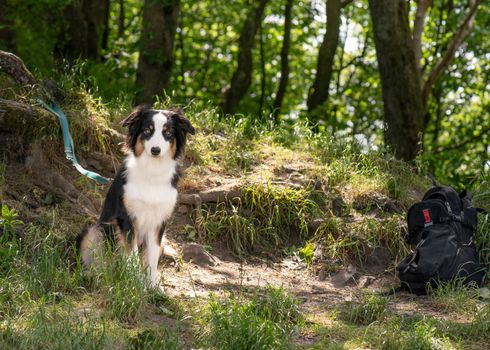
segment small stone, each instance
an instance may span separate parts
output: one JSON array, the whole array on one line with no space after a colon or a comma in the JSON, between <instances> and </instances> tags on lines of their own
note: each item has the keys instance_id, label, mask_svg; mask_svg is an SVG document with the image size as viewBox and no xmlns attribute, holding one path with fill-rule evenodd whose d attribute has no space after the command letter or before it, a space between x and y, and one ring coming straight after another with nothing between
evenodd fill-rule
<instances>
[{"instance_id":1,"label":"small stone","mask_svg":"<svg viewBox=\"0 0 490 350\"><path fill-rule=\"evenodd\" d=\"M177 210L178 213L183 214L187 214L189 211L189 209L187 205L180 205Z\"/></svg>"},{"instance_id":2,"label":"small stone","mask_svg":"<svg viewBox=\"0 0 490 350\"><path fill-rule=\"evenodd\" d=\"M99 161L96 160L92 158L88 158L87 160L87 164L91 167L97 170L97 171L101 171L103 169Z\"/></svg>"},{"instance_id":3,"label":"small stone","mask_svg":"<svg viewBox=\"0 0 490 350\"><path fill-rule=\"evenodd\" d=\"M313 187L314 189L318 191L322 190L322 182L319 180L315 180Z\"/></svg>"},{"instance_id":4,"label":"small stone","mask_svg":"<svg viewBox=\"0 0 490 350\"><path fill-rule=\"evenodd\" d=\"M343 215L344 209L346 204L345 204L344 200L340 197L336 197L332 202L332 212L335 216L340 217Z\"/></svg>"},{"instance_id":5,"label":"small stone","mask_svg":"<svg viewBox=\"0 0 490 350\"><path fill-rule=\"evenodd\" d=\"M351 272L347 269L342 269L330 278L329 282L335 287L338 288L343 288L347 286L348 285L354 285L355 281L354 277L355 271Z\"/></svg>"},{"instance_id":6,"label":"small stone","mask_svg":"<svg viewBox=\"0 0 490 350\"><path fill-rule=\"evenodd\" d=\"M490 289L486 287L481 287L483 288L479 288L479 294L480 298L484 299L485 300L490 299Z\"/></svg>"},{"instance_id":7,"label":"small stone","mask_svg":"<svg viewBox=\"0 0 490 350\"><path fill-rule=\"evenodd\" d=\"M196 244L190 243L192 244L187 244L183 247L182 252L182 257L184 261L193 263L200 266L216 266L218 260L205 250L205 249L202 245Z\"/></svg>"},{"instance_id":8,"label":"small stone","mask_svg":"<svg viewBox=\"0 0 490 350\"><path fill-rule=\"evenodd\" d=\"M366 288L370 285L371 285L374 280L375 280L375 277L371 276L361 276L358 281L358 287L362 288Z\"/></svg>"},{"instance_id":9,"label":"small stone","mask_svg":"<svg viewBox=\"0 0 490 350\"><path fill-rule=\"evenodd\" d=\"M162 253L165 257L166 256L173 258L176 258L178 255L177 251L172 247L170 245L164 244L163 247Z\"/></svg>"},{"instance_id":10,"label":"small stone","mask_svg":"<svg viewBox=\"0 0 490 350\"><path fill-rule=\"evenodd\" d=\"M318 277L320 281L324 281L327 278L328 274L325 268L326 267L322 267L320 271L319 272Z\"/></svg>"}]
</instances>

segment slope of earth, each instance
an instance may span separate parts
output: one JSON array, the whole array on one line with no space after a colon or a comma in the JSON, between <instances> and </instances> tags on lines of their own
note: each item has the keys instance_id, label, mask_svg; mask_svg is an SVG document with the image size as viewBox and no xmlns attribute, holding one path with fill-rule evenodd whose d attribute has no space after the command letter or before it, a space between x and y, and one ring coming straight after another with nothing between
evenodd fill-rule
<instances>
[{"instance_id":1,"label":"slope of earth","mask_svg":"<svg viewBox=\"0 0 490 350\"><path fill-rule=\"evenodd\" d=\"M276 349L377 348L396 349L467 348L482 349L490 342L490 315L488 301L479 297L478 290L451 284L433 291L429 296L417 297L402 293L381 294L397 284L394 266L410 251L404 242L405 212L430 187L430 182L417 167L394 160L382 153L364 153L350 140L340 140L326 133L312 134L302 125L285 125L271 131L246 118L220 122L214 111L198 106L189 106L185 110L199 132L188 143L178 205L167 233L167 239L160 267L162 291L148 289L139 262L109 250L103 264L89 271L82 270L73 248L74 239L83 226L95 221L108 185L97 185L78 174L64 158L59 132L54 121L44 115L36 124L44 126L28 138L19 134L19 143L3 144L0 171L0 197L2 201L0 284L0 348L37 349L73 349L82 348L133 349L154 348L177 349ZM110 128L124 117L125 111L107 109L82 90L63 107L76 125L74 137L80 162L89 169L112 178L123 157L118 144L124 138ZM488 245L488 218L480 229ZM488 189L480 188L478 193L488 193Z\"/></svg>"}]
</instances>

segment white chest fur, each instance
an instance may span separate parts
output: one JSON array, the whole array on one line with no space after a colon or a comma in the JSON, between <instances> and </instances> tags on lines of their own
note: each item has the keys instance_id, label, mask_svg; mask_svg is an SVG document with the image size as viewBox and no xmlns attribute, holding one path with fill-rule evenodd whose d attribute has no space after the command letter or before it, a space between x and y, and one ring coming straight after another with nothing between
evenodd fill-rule
<instances>
[{"instance_id":1,"label":"white chest fur","mask_svg":"<svg viewBox=\"0 0 490 350\"><path fill-rule=\"evenodd\" d=\"M176 161L170 157L154 158L143 153L141 156L137 157L130 155L126 160L126 183L124 186L124 203L129 215L137 223L138 236L140 243L148 234L154 234L171 215L175 206L177 199L177 190L173 187L171 183L176 171Z\"/></svg>"}]
</instances>

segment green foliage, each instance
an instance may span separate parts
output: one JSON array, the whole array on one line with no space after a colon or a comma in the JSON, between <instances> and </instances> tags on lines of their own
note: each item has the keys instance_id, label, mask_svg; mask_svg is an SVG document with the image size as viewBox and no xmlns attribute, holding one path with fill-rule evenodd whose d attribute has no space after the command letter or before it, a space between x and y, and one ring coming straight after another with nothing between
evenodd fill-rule
<instances>
[{"instance_id":1,"label":"green foliage","mask_svg":"<svg viewBox=\"0 0 490 350\"><path fill-rule=\"evenodd\" d=\"M395 214L380 219L365 217L355 222L346 222L345 219L333 216L326 219L318 228L315 233L314 241L322 244L324 248L324 255L328 258L341 261L346 263L353 260L362 265L365 261L368 247L380 247L387 248L394 261L398 261L408 253L408 249L405 243L404 235L401 228L405 219L400 215Z\"/></svg>"},{"instance_id":2,"label":"green foliage","mask_svg":"<svg viewBox=\"0 0 490 350\"><path fill-rule=\"evenodd\" d=\"M200 238L208 242L224 239L229 245L232 250L238 254L249 252L256 248L272 245L277 246L284 243L294 234L304 238L308 235L308 224L314 214L318 212L318 204L314 201L317 197L314 190L297 189L275 187L271 185L252 184L244 187L242 194L243 199L235 203L221 203L214 207L205 206L195 212L195 226Z\"/></svg>"},{"instance_id":3,"label":"green foliage","mask_svg":"<svg viewBox=\"0 0 490 350\"><path fill-rule=\"evenodd\" d=\"M174 350L184 349L178 334L175 330L165 326L164 326L157 329L145 330L130 338L129 341L130 346L129 347L130 350L157 349Z\"/></svg>"},{"instance_id":4,"label":"green foliage","mask_svg":"<svg viewBox=\"0 0 490 350\"><path fill-rule=\"evenodd\" d=\"M452 312L456 312L459 314L467 314L471 315L475 314L478 308L477 306L477 302L479 294L477 286L472 284L466 286L463 279L456 278L448 282L440 281L434 286L430 285L427 290L431 300L431 304L437 308Z\"/></svg>"},{"instance_id":5,"label":"green foliage","mask_svg":"<svg viewBox=\"0 0 490 350\"><path fill-rule=\"evenodd\" d=\"M209 300L207 312L201 321L202 326L201 341L203 345L218 349L288 349L292 348L292 342L298 331L297 327L302 321L302 316L298 307L298 302L280 288L267 287L264 297L256 293L250 300L231 297L221 301L214 297Z\"/></svg>"},{"instance_id":6,"label":"green foliage","mask_svg":"<svg viewBox=\"0 0 490 350\"><path fill-rule=\"evenodd\" d=\"M385 316L388 311L388 299L382 296L367 292L355 295L355 300L344 303L340 309L340 318L342 319L356 324L367 325L380 320Z\"/></svg>"},{"instance_id":7,"label":"green foliage","mask_svg":"<svg viewBox=\"0 0 490 350\"><path fill-rule=\"evenodd\" d=\"M147 288L148 282L148 278L142 269L138 255L132 254L127 257L108 248L107 253L96 259L101 259L99 263L95 265L93 273L95 274L95 285L102 291L108 312L110 316L121 321L134 321L140 319L151 297L151 291Z\"/></svg>"},{"instance_id":8,"label":"green foliage","mask_svg":"<svg viewBox=\"0 0 490 350\"><path fill-rule=\"evenodd\" d=\"M480 259L486 271L487 281L490 277L490 215L488 214L478 216L478 224L477 229L475 233L475 244L477 249L479 253Z\"/></svg>"},{"instance_id":9,"label":"green foliage","mask_svg":"<svg viewBox=\"0 0 490 350\"><path fill-rule=\"evenodd\" d=\"M313 263L315 247L315 245L310 243L307 243L304 247L298 250L298 257L303 261L310 267Z\"/></svg>"},{"instance_id":10,"label":"green foliage","mask_svg":"<svg viewBox=\"0 0 490 350\"><path fill-rule=\"evenodd\" d=\"M14 258L18 252L18 243L17 236L15 232L15 226L21 225L24 223L21 220L17 219L18 215L14 208L10 209L6 204L2 204L1 208L0 225L0 255L1 259L0 266L0 271L4 272L9 269L12 262Z\"/></svg>"},{"instance_id":11,"label":"green foliage","mask_svg":"<svg viewBox=\"0 0 490 350\"><path fill-rule=\"evenodd\" d=\"M448 337L439 335L437 329L432 321L423 319L408 327L408 330L402 330L399 323L395 320L386 331L383 331L379 339L380 349L393 350L407 350L416 349L420 350L447 349L454 349Z\"/></svg>"},{"instance_id":12,"label":"green foliage","mask_svg":"<svg viewBox=\"0 0 490 350\"><path fill-rule=\"evenodd\" d=\"M119 2L109 2L107 21L107 46L92 54L93 58L69 62L61 59L58 50L73 39L64 35L71 19L69 8L77 3L72 0L27 1L9 0L7 4L7 16L12 22L15 35L16 54L23 58L28 68L42 77L60 78L57 72L70 73L74 66L79 74L73 80L83 84L92 95L117 108L129 109L136 90L142 88L134 86L138 62L143 2L136 0L124 1L122 10ZM490 13L488 7L481 3L469 35L448 68L434 86L426 115L427 129L423 136L423 152L419 160L442 182L462 187L481 173L488 172L489 112L487 39L489 32L487 24ZM343 6L338 49L332 66L333 72L328 101L318 112L320 137L328 145L328 134L343 139L345 144L358 143L361 150L383 150L383 114L382 95L368 1L362 0ZM253 3L249 1L220 2L191 0L181 4L178 28L175 36L173 69L170 88L161 95L172 97L172 102L185 105L193 101L219 106L234 71L238 54L239 37L245 17ZM316 74L318 52L325 28L325 5L314 0L299 0L293 3L288 85L277 129L290 128L297 120L305 124L309 116L304 110L305 100ZM270 115L278 85L281 68L280 54L284 35L283 23L285 1L268 2L262 25L264 56L260 56L257 34L253 48L251 85L240 104L237 120L248 117L268 127L275 124ZM458 0L449 2L433 1L428 12L422 38L422 78L423 82L444 55L455 33L468 13L468 1ZM246 144L235 144L224 161L243 169L248 169L257 157ZM262 112L258 110L262 80L265 84L265 101ZM89 133L89 142L99 145L109 142ZM61 84L61 89L69 94L64 102L71 101L69 84ZM219 147L223 144L218 138L212 147ZM414 16L415 6L411 6L411 21ZM83 15L90 14L90 9L84 8ZM395 191L398 181L390 183ZM266 74L262 79L262 63Z\"/></svg>"}]
</instances>

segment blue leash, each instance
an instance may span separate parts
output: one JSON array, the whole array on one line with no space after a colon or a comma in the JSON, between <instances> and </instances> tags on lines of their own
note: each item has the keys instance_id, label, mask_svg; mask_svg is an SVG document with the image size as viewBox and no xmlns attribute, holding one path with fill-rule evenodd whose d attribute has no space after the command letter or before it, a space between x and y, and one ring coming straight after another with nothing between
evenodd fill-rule
<instances>
[{"instance_id":1,"label":"blue leash","mask_svg":"<svg viewBox=\"0 0 490 350\"><path fill-rule=\"evenodd\" d=\"M111 179L106 178L94 172L87 170L81 166L78 162L74 151L73 140L71 135L69 129L68 121L65 115L58 105L53 101L49 101L50 105L41 100L39 100L43 107L47 110L53 114L58 118L63 134L63 138L65 150L66 158L71 161L74 167L83 175L102 184L108 183Z\"/></svg>"}]
</instances>

